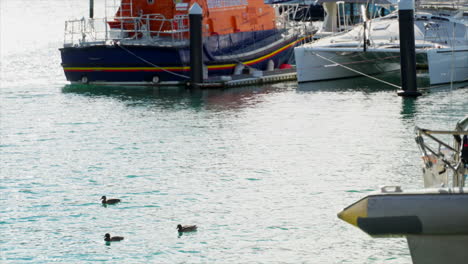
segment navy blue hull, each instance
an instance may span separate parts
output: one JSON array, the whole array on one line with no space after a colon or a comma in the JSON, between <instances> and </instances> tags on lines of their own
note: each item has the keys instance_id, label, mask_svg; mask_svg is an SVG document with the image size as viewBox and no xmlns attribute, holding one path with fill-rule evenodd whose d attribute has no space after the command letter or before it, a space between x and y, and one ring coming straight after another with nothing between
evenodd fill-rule
<instances>
[{"instance_id":1,"label":"navy blue hull","mask_svg":"<svg viewBox=\"0 0 468 264\"><path fill-rule=\"evenodd\" d=\"M189 46L173 47L163 47L136 45L96 45L84 47L66 47L61 49L62 63L67 80L72 82L123 83L148 83L155 82L155 76L158 82L168 82L172 81L183 82L188 81L189 71ZM265 70L270 60L277 66L288 62L293 54L293 48L297 41L297 37L292 37L288 39L281 39L278 31L260 31L258 32L238 33L221 36L212 36L204 40L204 62L208 69L210 76L231 75L234 71L235 66L241 62L257 69ZM219 59L222 55L236 56L236 59ZM276 41L278 43L268 48L263 48Z\"/></svg>"}]
</instances>

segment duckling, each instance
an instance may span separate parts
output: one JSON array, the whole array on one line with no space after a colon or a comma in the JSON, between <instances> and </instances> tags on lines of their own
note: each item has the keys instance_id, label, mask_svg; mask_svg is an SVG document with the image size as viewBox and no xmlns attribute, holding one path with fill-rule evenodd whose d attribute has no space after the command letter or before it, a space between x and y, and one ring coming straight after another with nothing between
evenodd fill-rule
<instances>
[{"instance_id":1,"label":"duckling","mask_svg":"<svg viewBox=\"0 0 468 264\"><path fill-rule=\"evenodd\" d=\"M102 196L102 198L101 196L102 204L115 204L120 202L122 200L118 199L107 199L106 196Z\"/></svg>"},{"instance_id":2,"label":"duckling","mask_svg":"<svg viewBox=\"0 0 468 264\"><path fill-rule=\"evenodd\" d=\"M180 225L177 225L178 232L192 232L197 230L197 226L195 225L185 225L183 226L179 224Z\"/></svg>"},{"instance_id":3,"label":"duckling","mask_svg":"<svg viewBox=\"0 0 468 264\"><path fill-rule=\"evenodd\" d=\"M103 239L107 242L116 241L120 241L124 239L124 237L117 236L111 237L109 233L106 233L104 237L106 239Z\"/></svg>"}]
</instances>

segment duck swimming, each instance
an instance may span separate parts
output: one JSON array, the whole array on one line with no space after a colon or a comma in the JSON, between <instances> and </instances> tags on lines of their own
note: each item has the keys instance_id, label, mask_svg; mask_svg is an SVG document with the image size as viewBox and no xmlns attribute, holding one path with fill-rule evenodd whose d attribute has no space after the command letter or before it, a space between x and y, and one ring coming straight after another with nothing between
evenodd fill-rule
<instances>
[{"instance_id":1,"label":"duck swimming","mask_svg":"<svg viewBox=\"0 0 468 264\"><path fill-rule=\"evenodd\" d=\"M185 225L183 226L179 224L180 225L177 225L178 232L192 232L197 230L197 226L195 225Z\"/></svg>"},{"instance_id":2,"label":"duck swimming","mask_svg":"<svg viewBox=\"0 0 468 264\"><path fill-rule=\"evenodd\" d=\"M102 196L102 198L101 196L102 204L115 204L120 202L122 200L118 199L107 199L106 196Z\"/></svg>"},{"instance_id":3,"label":"duck swimming","mask_svg":"<svg viewBox=\"0 0 468 264\"><path fill-rule=\"evenodd\" d=\"M116 241L120 241L124 239L124 237L118 236L111 237L109 233L106 233L104 237L104 240L107 242Z\"/></svg>"}]
</instances>

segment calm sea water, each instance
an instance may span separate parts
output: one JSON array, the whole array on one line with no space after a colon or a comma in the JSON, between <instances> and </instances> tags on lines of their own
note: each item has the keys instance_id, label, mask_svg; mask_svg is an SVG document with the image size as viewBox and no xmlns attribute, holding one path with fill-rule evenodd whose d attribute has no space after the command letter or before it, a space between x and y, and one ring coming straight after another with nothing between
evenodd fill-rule
<instances>
[{"instance_id":1,"label":"calm sea water","mask_svg":"<svg viewBox=\"0 0 468 264\"><path fill-rule=\"evenodd\" d=\"M374 82L358 80L312 84L299 86L294 82L254 87L204 91L195 94L183 89L124 89L112 87L68 86L61 68L58 48L62 45L64 20L87 15L87 0L1 0L0 5L1 44L0 139L0 263L299 263L410 263L411 259L404 238L373 239L361 231L339 220L336 215L341 209L386 184L414 188L422 187L419 153L413 138L414 125L437 129L451 129L457 121L468 113L468 89L438 88L415 100L404 100L396 95L394 90ZM178 236L176 224L198 224L198 232ZM103 195L123 199L119 205L103 207L98 199ZM125 241L106 245L102 238L105 233L124 236ZM101 1L96 1L96 8L101 7Z\"/></svg>"}]
</instances>

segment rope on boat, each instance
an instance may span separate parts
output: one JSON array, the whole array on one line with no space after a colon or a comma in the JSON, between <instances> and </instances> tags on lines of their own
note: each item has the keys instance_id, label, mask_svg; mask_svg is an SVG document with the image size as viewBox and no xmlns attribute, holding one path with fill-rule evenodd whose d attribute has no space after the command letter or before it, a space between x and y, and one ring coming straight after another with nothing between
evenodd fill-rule
<instances>
[{"instance_id":1,"label":"rope on boat","mask_svg":"<svg viewBox=\"0 0 468 264\"><path fill-rule=\"evenodd\" d=\"M402 89L402 87L392 83L382 80L364 73L351 68L339 63L313 52L313 54L323 59L335 64L348 70L352 71L356 73L372 79L383 83L396 88L398 89Z\"/></svg>"},{"instance_id":2,"label":"rope on boat","mask_svg":"<svg viewBox=\"0 0 468 264\"><path fill-rule=\"evenodd\" d=\"M148 61L132 52L121 45L117 45L125 51L139 59L144 62L156 68L158 68L167 73L172 74L176 76L188 79L190 79L190 77L173 72L165 69Z\"/></svg>"},{"instance_id":3,"label":"rope on boat","mask_svg":"<svg viewBox=\"0 0 468 264\"><path fill-rule=\"evenodd\" d=\"M399 58L401 56L397 55L399 56L393 56L381 57L378 59L377 59L357 60L348 62L345 62L341 63L341 65L345 65L360 64L371 62L379 61L383 60ZM321 68L328 67L327 65L323 66L324 65L319 65L321 66L307 67L310 69L317 69ZM359 55L351 55L348 57L352 58L355 57L359 57ZM312 52L308 51L305 51L311 53L314 55L316 55Z\"/></svg>"}]
</instances>

